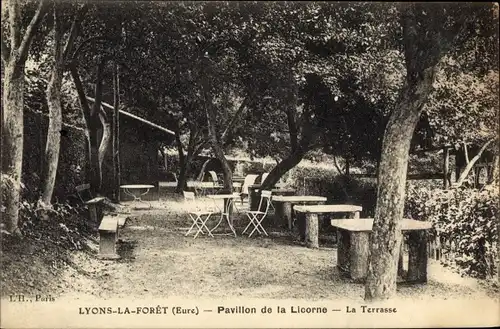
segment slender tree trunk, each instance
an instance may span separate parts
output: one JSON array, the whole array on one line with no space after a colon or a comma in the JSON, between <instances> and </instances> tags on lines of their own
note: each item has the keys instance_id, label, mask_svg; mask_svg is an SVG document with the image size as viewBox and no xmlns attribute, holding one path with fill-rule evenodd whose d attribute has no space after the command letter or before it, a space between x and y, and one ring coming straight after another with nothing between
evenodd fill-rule
<instances>
[{"instance_id":1,"label":"slender tree trunk","mask_svg":"<svg viewBox=\"0 0 500 329\"><path fill-rule=\"evenodd\" d=\"M103 59L98 66L95 91L95 98L92 110L90 108L88 104L83 86L75 63L70 64L70 70L79 98L86 125L86 135L88 139L88 160L90 172L89 172L91 191L94 195L101 193L101 177L99 157L100 140L99 137L102 126L101 120L99 116L101 107L103 74L107 60Z\"/></svg>"},{"instance_id":2,"label":"slender tree trunk","mask_svg":"<svg viewBox=\"0 0 500 329\"><path fill-rule=\"evenodd\" d=\"M207 123L209 135L209 139L213 150L217 159L221 162L223 172L224 184L224 189L226 193L232 193L233 189L232 182L232 170L230 165L225 156L223 148L222 143L219 139L217 133L216 121L217 115L216 110L213 104L209 89L210 86L206 75L203 80L203 84L205 100L205 111L207 119ZM241 109L242 111L244 108L244 104L242 104ZM227 133L227 130L224 132Z\"/></svg>"},{"instance_id":3,"label":"slender tree trunk","mask_svg":"<svg viewBox=\"0 0 500 329\"><path fill-rule=\"evenodd\" d=\"M113 190L112 197L114 202L119 202L119 174L119 150L118 146L119 136L118 124L119 116L119 98L118 75L118 65L114 62L113 71L113 108L110 112L112 129L111 130L112 140L111 142L112 146L113 186Z\"/></svg>"},{"instance_id":4,"label":"slender tree trunk","mask_svg":"<svg viewBox=\"0 0 500 329\"><path fill-rule=\"evenodd\" d=\"M413 85L408 85L403 89L402 94L391 115L385 131L378 176L377 204L376 206L372 233L370 237L370 250L368 272L365 289L365 300L371 300L387 299L395 295L399 254L402 237L400 223L403 217L405 194L405 186L410 145L414 130L418 122L422 107L431 90L434 77L434 66L425 70L419 80L415 81Z\"/></svg>"},{"instance_id":5,"label":"slender tree trunk","mask_svg":"<svg viewBox=\"0 0 500 329\"><path fill-rule=\"evenodd\" d=\"M226 193L232 193L233 188L232 185L232 170L230 165L225 156L224 151L221 145L217 139L215 124L215 114L212 109L207 109L207 114L209 130L209 134L212 147L217 159L221 162L222 166L224 182L224 189Z\"/></svg>"},{"instance_id":6,"label":"slender tree trunk","mask_svg":"<svg viewBox=\"0 0 500 329\"><path fill-rule=\"evenodd\" d=\"M103 175L103 166L105 158L112 140L111 123L103 109L101 109L101 114L100 112L99 116L102 126L102 134L101 141L99 147L99 152L98 156L99 160L99 166L100 182L99 189L102 189Z\"/></svg>"},{"instance_id":7,"label":"slender tree trunk","mask_svg":"<svg viewBox=\"0 0 500 329\"><path fill-rule=\"evenodd\" d=\"M443 147L443 183L444 189L448 189L450 187L449 170L449 148L445 147L444 149Z\"/></svg>"},{"instance_id":8,"label":"slender tree trunk","mask_svg":"<svg viewBox=\"0 0 500 329\"><path fill-rule=\"evenodd\" d=\"M182 193L186 185L187 179L187 162L185 162L180 168L178 180L177 182L176 193Z\"/></svg>"},{"instance_id":9,"label":"slender tree trunk","mask_svg":"<svg viewBox=\"0 0 500 329\"><path fill-rule=\"evenodd\" d=\"M498 175L500 168L499 169L500 163L500 157L499 155L495 155L493 160L492 163L492 167L488 175L488 183L490 184L496 182L498 183Z\"/></svg>"},{"instance_id":10,"label":"slender tree trunk","mask_svg":"<svg viewBox=\"0 0 500 329\"><path fill-rule=\"evenodd\" d=\"M101 181L101 177L99 159L99 123L100 121L98 116L91 116L91 124L89 128L89 137L90 135L89 143L90 147L89 162L91 170L90 173L90 181L91 189L94 195L100 194Z\"/></svg>"},{"instance_id":11,"label":"slender tree trunk","mask_svg":"<svg viewBox=\"0 0 500 329\"><path fill-rule=\"evenodd\" d=\"M2 172L10 178L10 185L2 187L5 197L5 211L3 215L6 219L7 231L14 234L19 235L20 231L18 227L18 216L20 197L22 168L23 154L23 135L24 131L23 114L24 105L23 103L24 81L24 66L18 64L13 57L4 67L3 98L3 108L2 137L3 141L2 150Z\"/></svg>"},{"instance_id":12,"label":"slender tree trunk","mask_svg":"<svg viewBox=\"0 0 500 329\"><path fill-rule=\"evenodd\" d=\"M179 175L176 189L176 193L180 193L184 190L187 165L187 161L186 156L184 153L184 149L181 140L180 128L177 124L175 131L176 144L178 152L179 162ZM190 138L191 140L191 135Z\"/></svg>"},{"instance_id":13,"label":"slender tree trunk","mask_svg":"<svg viewBox=\"0 0 500 329\"><path fill-rule=\"evenodd\" d=\"M62 30L60 12L54 3L54 64L50 80L47 87L46 94L49 111L49 120L44 158L44 166L41 202L45 207L50 205L54 189L59 159L62 122L62 107L61 92L64 64L62 41Z\"/></svg>"}]
</instances>

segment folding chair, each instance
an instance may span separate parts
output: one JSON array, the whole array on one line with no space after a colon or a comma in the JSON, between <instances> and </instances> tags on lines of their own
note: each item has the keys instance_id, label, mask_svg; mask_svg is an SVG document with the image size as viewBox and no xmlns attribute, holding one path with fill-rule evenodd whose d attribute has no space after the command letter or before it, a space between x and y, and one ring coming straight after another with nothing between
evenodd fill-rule
<instances>
[{"instance_id":1,"label":"folding chair","mask_svg":"<svg viewBox=\"0 0 500 329\"><path fill-rule=\"evenodd\" d=\"M213 237L212 233L211 233L206 224L210 217L213 213L213 211L202 211L198 207L197 211L189 211L188 214L191 219L193 223L185 235L187 237L196 225L197 231L193 238L196 238L200 233L204 235L203 228L207 231L209 236ZM183 191L184 198L185 202L195 201L195 196L194 192Z\"/></svg>"},{"instance_id":2,"label":"folding chair","mask_svg":"<svg viewBox=\"0 0 500 329\"><path fill-rule=\"evenodd\" d=\"M267 236L269 236L265 230L261 225L268 212L271 200L271 191L261 190L261 196L258 209L257 211L247 211L246 214L250 221L248 225L245 228L242 233L243 234L253 225L254 229L250 232L249 237L256 231Z\"/></svg>"},{"instance_id":3,"label":"folding chair","mask_svg":"<svg viewBox=\"0 0 500 329\"><path fill-rule=\"evenodd\" d=\"M258 176L259 175L251 174L245 177L243 184L241 188L241 192L239 193L241 201L241 205L243 205L244 198L248 196L248 187L251 185L253 185Z\"/></svg>"}]
</instances>

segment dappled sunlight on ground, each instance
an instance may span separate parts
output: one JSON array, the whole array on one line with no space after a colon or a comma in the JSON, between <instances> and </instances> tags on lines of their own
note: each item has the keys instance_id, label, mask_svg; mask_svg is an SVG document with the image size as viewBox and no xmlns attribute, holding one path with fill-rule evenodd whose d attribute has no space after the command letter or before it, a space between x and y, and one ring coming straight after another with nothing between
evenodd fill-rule
<instances>
[{"instance_id":1,"label":"dappled sunlight on ground","mask_svg":"<svg viewBox=\"0 0 500 329\"><path fill-rule=\"evenodd\" d=\"M213 200L202 199L192 203L181 201L156 201L146 210L133 210L125 228L121 231L119 252L122 257L119 261L91 261L99 265L100 290L90 284L87 293L105 298L136 297L153 297L164 298L176 296L217 298L244 297L269 298L340 299L363 300L364 286L342 278L336 268L336 250L330 236L333 232L322 232L321 248L316 250L304 247L294 234L280 227L270 227L269 222L263 221L270 237L254 236L241 236L241 232L248 222L244 213L235 213L235 226L239 236L218 235L213 238L202 234L195 239L191 236L185 237L185 233L192 223L187 214L187 210L195 210L214 206ZM421 299L436 298L443 299L459 297L482 298L487 294L473 279L465 279L432 261L429 267L429 282L424 285L398 285L398 298L412 298ZM214 216L208 226L213 227L220 217ZM229 232L227 224L223 222L220 232Z\"/></svg>"}]
</instances>

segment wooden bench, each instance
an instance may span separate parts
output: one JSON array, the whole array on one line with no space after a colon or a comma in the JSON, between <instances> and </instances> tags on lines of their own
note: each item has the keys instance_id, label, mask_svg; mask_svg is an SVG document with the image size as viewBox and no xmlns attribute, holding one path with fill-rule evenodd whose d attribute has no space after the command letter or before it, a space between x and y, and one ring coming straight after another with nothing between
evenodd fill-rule
<instances>
[{"instance_id":1,"label":"wooden bench","mask_svg":"<svg viewBox=\"0 0 500 329\"><path fill-rule=\"evenodd\" d=\"M305 241L307 248L319 248L319 220L318 216L322 214L349 213L351 218L359 218L362 210L362 206L343 204L338 205L324 205L294 206L294 210L297 212L299 231L300 236Z\"/></svg>"},{"instance_id":2,"label":"wooden bench","mask_svg":"<svg viewBox=\"0 0 500 329\"><path fill-rule=\"evenodd\" d=\"M272 201L275 205L276 214L279 219L287 226L289 230L292 230L294 221L294 215L292 210L294 205L320 204L322 204L327 201L327 197L317 196L304 196L284 195L272 196Z\"/></svg>"},{"instance_id":3,"label":"wooden bench","mask_svg":"<svg viewBox=\"0 0 500 329\"><path fill-rule=\"evenodd\" d=\"M369 237L372 231L373 223L373 218L331 220L331 225L338 228L337 266L340 271L347 274L353 281L363 282L366 277L368 269L369 241ZM409 259L407 281L418 282L427 282L427 248L426 231L432 228L432 222L417 221L410 219L403 219L401 222L401 231L408 234L409 246Z\"/></svg>"},{"instance_id":4,"label":"wooden bench","mask_svg":"<svg viewBox=\"0 0 500 329\"><path fill-rule=\"evenodd\" d=\"M119 233L119 220L118 216L105 216L101 222L99 229L99 253L98 257L101 259L119 259L120 257L117 253L116 245L117 245Z\"/></svg>"}]
</instances>

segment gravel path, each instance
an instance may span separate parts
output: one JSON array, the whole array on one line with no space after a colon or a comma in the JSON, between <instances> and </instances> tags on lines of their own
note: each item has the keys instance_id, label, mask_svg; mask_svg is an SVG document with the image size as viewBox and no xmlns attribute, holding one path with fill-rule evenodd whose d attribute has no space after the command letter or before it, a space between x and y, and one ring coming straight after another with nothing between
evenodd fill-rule
<instances>
[{"instance_id":1,"label":"gravel path","mask_svg":"<svg viewBox=\"0 0 500 329\"><path fill-rule=\"evenodd\" d=\"M327 240L319 250L309 249L295 242L292 235L278 229L269 229L270 237L217 236L213 238L201 236L196 239L183 236L191 223L185 212L184 203L170 202L168 206L156 207L151 210L134 212L119 236L122 241L119 251L123 258L118 261L101 261L88 257L75 260L85 272L92 274L90 279L68 273L68 280L74 283L74 294L88 294L105 298L166 298L178 296L186 297L229 298L243 297L316 300L325 299L348 299L362 301L365 287L341 278L336 268L336 251ZM497 294L481 286L477 280L462 277L432 261L429 265L429 282L424 285L402 285L398 287L398 299L426 299L483 298ZM236 224L240 233L246 222L242 214Z\"/></svg>"}]
</instances>

